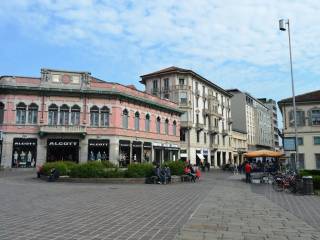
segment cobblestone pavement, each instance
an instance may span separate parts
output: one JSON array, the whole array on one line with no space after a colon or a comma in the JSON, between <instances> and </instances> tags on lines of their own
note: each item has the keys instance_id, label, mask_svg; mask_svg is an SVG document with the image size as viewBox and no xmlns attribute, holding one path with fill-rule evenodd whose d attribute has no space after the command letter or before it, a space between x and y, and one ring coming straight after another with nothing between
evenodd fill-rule
<instances>
[{"instance_id":1,"label":"cobblestone pavement","mask_svg":"<svg viewBox=\"0 0 320 240\"><path fill-rule=\"evenodd\" d=\"M262 194L268 199L287 210L294 215L302 219L309 224L320 231L320 196L300 195L296 195L284 192L277 192L272 189L272 185L264 184L251 184L251 188L254 193Z\"/></svg>"},{"instance_id":2,"label":"cobblestone pavement","mask_svg":"<svg viewBox=\"0 0 320 240\"><path fill-rule=\"evenodd\" d=\"M216 185L198 207L176 237L177 240L204 240L208 239L213 240L218 239L247 240L251 239L258 240L265 240L269 239L282 240L297 240L320 239L320 232L299 218L287 211L268 199L262 194L257 194L252 191L250 186L243 183L238 180L234 180L230 179L226 180L222 178L216 181Z\"/></svg>"},{"instance_id":3,"label":"cobblestone pavement","mask_svg":"<svg viewBox=\"0 0 320 240\"><path fill-rule=\"evenodd\" d=\"M189 183L166 185L142 185L100 184L48 183L32 178L36 173L21 169L21 171L0 172L0 240L30 240L34 239L66 240L70 239L82 240L89 240L110 239L114 240L129 239L150 240L173 239L178 231L187 220L195 209L214 186L213 174L206 175L200 183L193 184Z\"/></svg>"}]
</instances>

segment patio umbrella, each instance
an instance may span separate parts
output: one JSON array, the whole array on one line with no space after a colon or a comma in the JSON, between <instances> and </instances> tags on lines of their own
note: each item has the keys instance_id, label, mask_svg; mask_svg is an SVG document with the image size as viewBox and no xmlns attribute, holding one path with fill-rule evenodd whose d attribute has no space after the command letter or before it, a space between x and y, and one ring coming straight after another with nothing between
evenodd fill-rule
<instances>
[{"instance_id":1,"label":"patio umbrella","mask_svg":"<svg viewBox=\"0 0 320 240\"><path fill-rule=\"evenodd\" d=\"M285 154L282 152L266 150L256 150L258 151L253 151L245 153L244 156L244 157L248 158L263 157L273 157L277 158L282 156Z\"/></svg>"}]
</instances>

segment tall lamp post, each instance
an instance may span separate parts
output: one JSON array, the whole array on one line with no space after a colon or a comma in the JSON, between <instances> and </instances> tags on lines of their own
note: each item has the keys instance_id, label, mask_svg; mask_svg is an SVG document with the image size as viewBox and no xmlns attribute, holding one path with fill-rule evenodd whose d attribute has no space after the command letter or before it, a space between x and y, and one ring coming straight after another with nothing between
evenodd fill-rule
<instances>
[{"instance_id":1,"label":"tall lamp post","mask_svg":"<svg viewBox=\"0 0 320 240\"><path fill-rule=\"evenodd\" d=\"M296 150L295 159L295 170L297 170L299 166L299 160L298 162L299 157L298 144L297 127L297 123L296 118L297 118L296 113L297 113L296 108L295 94L294 85L293 73L292 60L291 41L290 32L290 28L289 19L280 19L279 22L279 28L281 31L285 31L288 30L289 50L290 59L291 79L292 91L293 109L294 121L295 141L295 146Z\"/></svg>"}]
</instances>

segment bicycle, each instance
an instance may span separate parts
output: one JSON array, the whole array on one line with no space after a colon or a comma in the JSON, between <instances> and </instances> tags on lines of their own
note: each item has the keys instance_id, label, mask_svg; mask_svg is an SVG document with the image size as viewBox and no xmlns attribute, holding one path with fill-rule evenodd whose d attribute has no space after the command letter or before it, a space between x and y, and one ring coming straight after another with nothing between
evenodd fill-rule
<instances>
[{"instance_id":1,"label":"bicycle","mask_svg":"<svg viewBox=\"0 0 320 240\"><path fill-rule=\"evenodd\" d=\"M298 192L297 191L297 175L294 173L289 173L285 174L278 174L274 176L274 179L272 185L274 190L279 192L282 191L286 191L294 193Z\"/></svg>"}]
</instances>

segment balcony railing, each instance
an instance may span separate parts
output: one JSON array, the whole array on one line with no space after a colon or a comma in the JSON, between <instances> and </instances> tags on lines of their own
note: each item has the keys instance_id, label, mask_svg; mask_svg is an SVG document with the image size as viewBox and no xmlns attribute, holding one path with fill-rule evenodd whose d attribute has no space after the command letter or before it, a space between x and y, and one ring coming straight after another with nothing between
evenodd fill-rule
<instances>
[{"instance_id":1,"label":"balcony railing","mask_svg":"<svg viewBox=\"0 0 320 240\"><path fill-rule=\"evenodd\" d=\"M185 85L181 85L183 84L179 85L174 85L173 88L175 90L191 90L191 86Z\"/></svg>"},{"instance_id":2,"label":"balcony railing","mask_svg":"<svg viewBox=\"0 0 320 240\"><path fill-rule=\"evenodd\" d=\"M210 125L208 129L209 133L213 134L217 134L219 132L219 128L216 126L212 125L211 127Z\"/></svg>"},{"instance_id":3,"label":"balcony railing","mask_svg":"<svg viewBox=\"0 0 320 240\"><path fill-rule=\"evenodd\" d=\"M210 146L210 148L217 149L218 149L218 146L220 146L216 143L211 143Z\"/></svg>"},{"instance_id":4,"label":"balcony railing","mask_svg":"<svg viewBox=\"0 0 320 240\"><path fill-rule=\"evenodd\" d=\"M64 125L42 125L44 126L40 126L40 132L45 133L70 133L85 134L86 132L86 126Z\"/></svg>"},{"instance_id":5,"label":"balcony railing","mask_svg":"<svg viewBox=\"0 0 320 240\"><path fill-rule=\"evenodd\" d=\"M188 129L192 128L193 124L191 121L180 121L180 127L183 128L188 128Z\"/></svg>"},{"instance_id":6,"label":"balcony railing","mask_svg":"<svg viewBox=\"0 0 320 240\"><path fill-rule=\"evenodd\" d=\"M195 125L197 130L203 130L205 125L202 123L196 123Z\"/></svg>"},{"instance_id":7,"label":"balcony railing","mask_svg":"<svg viewBox=\"0 0 320 240\"><path fill-rule=\"evenodd\" d=\"M223 129L222 131L222 135L225 136L226 136L230 133L229 132L227 129Z\"/></svg>"}]
</instances>

